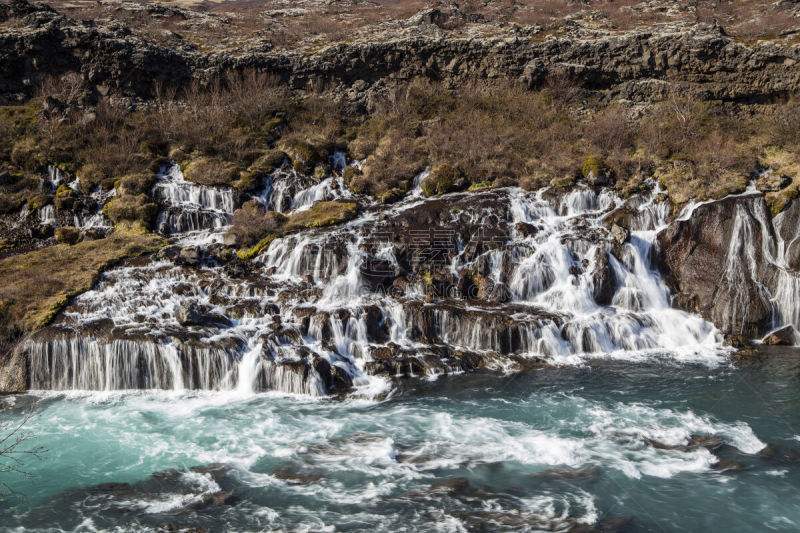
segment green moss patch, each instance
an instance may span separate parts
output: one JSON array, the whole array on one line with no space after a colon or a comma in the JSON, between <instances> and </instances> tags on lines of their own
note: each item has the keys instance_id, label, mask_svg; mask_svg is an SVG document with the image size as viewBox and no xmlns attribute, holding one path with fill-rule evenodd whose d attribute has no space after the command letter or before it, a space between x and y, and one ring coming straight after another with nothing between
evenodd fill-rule
<instances>
[{"instance_id":1,"label":"green moss patch","mask_svg":"<svg viewBox=\"0 0 800 533\"><path fill-rule=\"evenodd\" d=\"M318 203L309 209L289 216L285 228L286 231L308 228L322 227L336 224L356 218L358 211L358 206L356 203L346 202L326 201Z\"/></svg>"},{"instance_id":2,"label":"green moss patch","mask_svg":"<svg viewBox=\"0 0 800 533\"><path fill-rule=\"evenodd\" d=\"M277 238L291 232L304 229L322 227L338 224L355 218L358 213L358 204L350 202L324 201L316 204L308 210L292 214L282 219L275 219L282 225L273 229L254 246L240 249L236 254L243 259L251 259L266 250L272 241Z\"/></svg>"}]
</instances>

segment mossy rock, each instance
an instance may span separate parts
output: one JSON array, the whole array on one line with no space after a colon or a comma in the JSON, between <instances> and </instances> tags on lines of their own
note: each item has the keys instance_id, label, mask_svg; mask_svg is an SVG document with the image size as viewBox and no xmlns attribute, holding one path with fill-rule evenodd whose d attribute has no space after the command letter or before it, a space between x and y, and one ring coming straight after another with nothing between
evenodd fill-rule
<instances>
[{"instance_id":1,"label":"mossy rock","mask_svg":"<svg viewBox=\"0 0 800 533\"><path fill-rule=\"evenodd\" d=\"M67 244L71 245L75 244L79 241L81 236L80 232L77 228L69 226L58 228L55 231L55 237L58 242Z\"/></svg>"},{"instance_id":2,"label":"mossy rock","mask_svg":"<svg viewBox=\"0 0 800 533\"><path fill-rule=\"evenodd\" d=\"M606 171L605 167L602 161L599 157L591 156L586 158L582 166L582 176L587 179L599 177L605 175Z\"/></svg>"},{"instance_id":3,"label":"mossy rock","mask_svg":"<svg viewBox=\"0 0 800 533\"><path fill-rule=\"evenodd\" d=\"M291 160L293 166L296 171L306 175L311 175L318 163L322 162L327 154L325 151L304 140L292 140L285 143L280 146Z\"/></svg>"},{"instance_id":4,"label":"mossy rock","mask_svg":"<svg viewBox=\"0 0 800 533\"><path fill-rule=\"evenodd\" d=\"M272 241L276 239L279 235L273 234L264 238L252 247L243 249L236 252L236 255L241 259L249 260L255 257L264 251L267 250Z\"/></svg>"},{"instance_id":5,"label":"mossy rock","mask_svg":"<svg viewBox=\"0 0 800 533\"><path fill-rule=\"evenodd\" d=\"M28 136L20 139L14 144L11 153L11 161L16 165L21 168L32 171L41 171L46 167L48 160L46 152L40 145L34 137Z\"/></svg>"},{"instance_id":6,"label":"mossy rock","mask_svg":"<svg viewBox=\"0 0 800 533\"><path fill-rule=\"evenodd\" d=\"M775 216L782 212L792 201L800 196L800 185L793 184L780 191L767 193L765 196L765 200L771 209L772 216Z\"/></svg>"},{"instance_id":7,"label":"mossy rock","mask_svg":"<svg viewBox=\"0 0 800 533\"><path fill-rule=\"evenodd\" d=\"M382 203L387 204L393 203L399 201L404 196L404 192L399 188L393 188L388 191L378 196L378 198Z\"/></svg>"},{"instance_id":8,"label":"mossy rock","mask_svg":"<svg viewBox=\"0 0 800 533\"><path fill-rule=\"evenodd\" d=\"M232 186L239 178L242 171L241 167L234 163L210 157L200 157L190 161L186 165L182 165L183 172L186 179L195 183L208 186Z\"/></svg>"},{"instance_id":9,"label":"mossy rock","mask_svg":"<svg viewBox=\"0 0 800 533\"><path fill-rule=\"evenodd\" d=\"M116 184L117 192L121 195L130 195L134 196L148 193L152 188L156 181L156 175L146 171L138 173L126 175L119 179Z\"/></svg>"},{"instance_id":10,"label":"mossy rock","mask_svg":"<svg viewBox=\"0 0 800 533\"><path fill-rule=\"evenodd\" d=\"M249 171L242 171L238 180L233 183L233 187L242 192L251 192L257 189L261 182L260 178L261 174Z\"/></svg>"},{"instance_id":11,"label":"mossy rock","mask_svg":"<svg viewBox=\"0 0 800 533\"><path fill-rule=\"evenodd\" d=\"M259 174L268 174L282 166L287 157L286 153L280 150L275 149L269 151L255 160L248 169L249 172Z\"/></svg>"},{"instance_id":12,"label":"mossy rock","mask_svg":"<svg viewBox=\"0 0 800 533\"><path fill-rule=\"evenodd\" d=\"M345 184L349 185L353 179L357 176L363 175L363 173L358 167L349 166L344 169L342 176Z\"/></svg>"},{"instance_id":13,"label":"mossy rock","mask_svg":"<svg viewBox=\"0 0 800 533\"><path fill-rule=\"evenodd\" d=\"M325 163L319 163L315 166L313 174L313 178L319 181L326 179L332 172L332 168L329 164Z\"/></svg>"},{"instance_id":14,"label":"mossy rock","mask_svg":"<svg viewBox=\"0 0 800 533\"><path fill-rule=\"evenodd\" d=\"M140 222L144 228L150 228L152 227L159 210L158 206L145 194L133 196L119 196L113 199L103 207L103 212L115 225L127 222Z\"/></svg>"},{"instance_id":15,"label":"mossy rock","mask_svg":"<svg viewBox=\"0 0 800 533\"><path fill-rule=\"evenodd\" d=\"M33 210L40 209L46 206L51 204L53 200L53 196L45 194L34 194L28 198L27 202L27 206L29 210Z\"/></svg>"},{"instance_id":16,"label":"mossy rock","mask_svg":"<svg viewBox=\"0 0 800 533\"><path fill-rule=\"evenodd\" d=\"M286 230L320 227L332 225L353 219L358 215L358 204L350 202L324 201L316 204L310 209L289 215L286 225Z\"/></svg>"},{"instance_id":17,"label":"mossy rock","mask_svg":"<svg viewBox=\"0 0 800 533\"><path fill-rule=\"evenodd\" d=\"M76 197L73 195L57 195L53 200L54 205L57 210L62 211L67 211L71 210L75 207L76 201Z\"/></svg>"},{"instance_id":18,"label":"mossy rock","mask_svg":"<svg viewBox=\"0 0 800 533\"><path fill-rule=\"evenodd\" d=\"M0 193L0 213L5 214L15 212L22 208L26 201L23 195L17 194Z\"/></svg>"},{"instance_id":19,"label":"mossy rock","mask_svg":"<svg viewBox=\"0 0 800 533\"><path fill-rule=\"evenodd\" d=\"M90 163L82 166L76 173L81 185L83 191L88 194L95 190L99 186L103 185L111 177L109 173L98 165ZM113 185L113 180L110 181ZM110 189L109 186L106 190Z\"/></svg>"},{"instance_id":20,"label":"mossy rock","mask_svg":"<svg viewBox=\"0 0 800 533\"><path fill-rule=\"evenodd\" d=\"M56 197L74 197L76 194L74 190L65 184L61 184L57 189L56 193Z\"/></svg>"},{"instance_id":21,"label":"mossy rock","mask_svg":"<svg viewBox=\"0 0 800 533\"><path fill-rule=\"evenodd\" d=\"M460 169L448 164L443 164L435 169L429 176L422 181L421 187L425 196L441 195L450 192L462 189L465 185L463 174Z\"/></svg>"}]
</instances>

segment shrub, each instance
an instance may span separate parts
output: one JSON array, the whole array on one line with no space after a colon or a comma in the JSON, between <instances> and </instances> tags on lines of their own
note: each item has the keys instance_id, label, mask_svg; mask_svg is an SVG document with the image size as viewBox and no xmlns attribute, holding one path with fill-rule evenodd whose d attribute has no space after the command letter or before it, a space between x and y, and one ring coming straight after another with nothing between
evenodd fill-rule
<instances>
[{"instance_id":1,"label":"shrub","mask_svg":"<svg viewBox=\"0 0 800 533\"><path fill-rule=\"evenodd\" d=\"M226 235L226 243L240 248L253 246L268 234L278 231L285 222L287 218L279 213L268 210L260 203L252 199L235 211L232 222L232 226Z\"/></svg>"}]
</instances>

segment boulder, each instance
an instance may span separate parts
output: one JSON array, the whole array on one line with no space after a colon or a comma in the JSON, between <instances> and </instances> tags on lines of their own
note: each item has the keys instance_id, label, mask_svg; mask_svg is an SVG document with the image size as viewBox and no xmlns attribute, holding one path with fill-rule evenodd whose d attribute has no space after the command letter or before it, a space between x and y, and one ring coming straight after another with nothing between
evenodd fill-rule
<instances>
[{"instance_id":1,"label":"boulder","mask_svg":"<svg viewBox=\"0 0 800 533\"><path fill-rule=\"evenodd\" d=\"M630 237L630 231L623 227L616 224L613 224L610 231L610 235L613 240L619 245L621 245L628 241Z\"/></svg>"},{"instance_id":2,"label":"boulder","mask_svg":"<svg viewBox=\"0 0 800 533\"><path fill-rule=\"evenodd\" d=\"M599 248L595 254L594 267L591 273L592 287L592 294L595 301L598 305L606 306L611 305L617 286L616 276L611 266L608 252Z\"/></svg>"},{"instance_id":3,"label":"boulder","mask_svg":"<svg viewBox=\"0 0 800 533\"><path fill-rule=\"evenodd\" d=\"M770 333L763 339L763 343L769 345L775 345L786 346L793 345L795 341L794 327L791 325L787 325Z\"/></svg>"},{"instance_id":4,"label":"boulder","mask_svg":"<svg viewBox=\"0 0 800 533\"><path fill-rule=\"evenodd\" d=\"M202 250L197 246L190 246L182 248L178 254L178 261L186 265L193 266L200 266L202 259Z\"/></svg>"},{"instance_id":5,"label":"boulder","mask_svg":"<svg viewBox=\"0 0 800 533\"><path fill-rule=\"evenodd\" d=\"M193 326L219 328L226 328L232 325L231 321L227 318L211 311L209 307L198 304L195 302L189 302L181 307L176 314L177 321L183 326Z\"/></svg>"},{"instance_id":6,"label":"boulder","mask_svg":"<svg viewBox=\"0 0 800 533\"><path fill-rule=\"evenodd\" d=\"M772 307L762 288L774 285L774 268L766 262L763 254L753 252L762 249L762 237L774 235L766 205L762 196L730 197L696 207L689 219L673 221L658 237L666 280L676 295L675 303L686 311L699 313L728 335L743 335L750 338L762 336L771 327Z\"/></svg>"}]
</instances>

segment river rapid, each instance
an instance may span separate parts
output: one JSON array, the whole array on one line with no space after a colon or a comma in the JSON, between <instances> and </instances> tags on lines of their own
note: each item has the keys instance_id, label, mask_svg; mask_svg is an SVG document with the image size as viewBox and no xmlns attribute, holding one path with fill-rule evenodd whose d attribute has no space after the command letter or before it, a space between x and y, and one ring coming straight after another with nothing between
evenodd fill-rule
<instances>
[{"instance_id":1,"label":"river rapid","mask_svg":"<svg viewBox=\"0 0 800 533\"><path fill-rule=\"evenodd\" d=\"M31 479L6 478L26 499L10 497L0 501L0 523L5 531L149 531L156 527L195 527L210 531L590 531L695 531L796 531L800 524L800 504L796 497L800 474L800 416L797 411L800 364L793 348L773 349L769 357L740 367L601 361L588 366L541 370L506 377L485 373L403 382L386 400L322 399L275 393L199 392L44 392L3 398L0 420L19 419L36 397L40 403L27 429L48 451L40 461L25 461Z\"/></svg>"}]
</instances>

